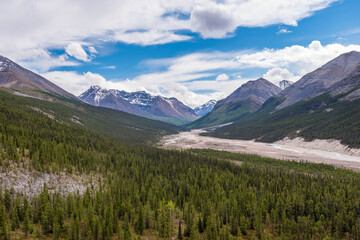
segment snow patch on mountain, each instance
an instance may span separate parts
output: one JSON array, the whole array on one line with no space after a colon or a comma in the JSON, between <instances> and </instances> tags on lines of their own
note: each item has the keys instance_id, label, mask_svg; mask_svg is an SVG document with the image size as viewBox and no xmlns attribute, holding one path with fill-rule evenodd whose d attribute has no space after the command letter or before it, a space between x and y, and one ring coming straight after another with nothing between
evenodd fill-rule
<instances>
[{"instance_id":1,"label":"snow patch on mountain","mask_svg":"<svg viewBox=\"0 0 360 240\"><path fill-rule=\"evenodd\" d=\"M163 118L168 118L185 120L184 123L195 119L198 117L193 110L179 101L175 98L168 98L160 96L154 96L144 91L133 92L129 92L113 89L105 89L98 86L92 86L78 97L82 100L92 105L107 107L126 112L138 115L157 119L158 117Z\"/></svg>"},{"instance_id":2,"label":"snow patch on mountain","mask_svg":"<svg viewBox=\"0 0 360 240\"><path fill-rule=\"evenodd\" d=\"M209 101L204 104L200 106L195 108L194 110L197 115L201 117L212 111L217 102L216 100L211 100Z\"/></svg>"}]
</instances>

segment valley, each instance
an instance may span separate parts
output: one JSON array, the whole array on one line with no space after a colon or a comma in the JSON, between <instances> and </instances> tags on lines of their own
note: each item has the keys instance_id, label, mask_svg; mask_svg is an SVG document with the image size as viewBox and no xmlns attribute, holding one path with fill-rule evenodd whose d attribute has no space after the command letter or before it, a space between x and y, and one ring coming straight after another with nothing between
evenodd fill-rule
<instances>
[{"instance_id":1,"label":"valley","mask_svg":"<svg viewBox=\"0 0 360 240\"><path fill-rule=\"evenodd\" d=\"M16 0L3 3L0 12L0 194L0 240L239 240L341 240L360 240L360 46L359 16L360 0L272 1L247 0L201 1L114 1L70 1L66 0L30 1Z\"/></svg>"},{"instance_id":2,"label":"valley","mask_svg":"<svg viewBox=\"0 0 360 240\"><path fill-rule=\"evenodd\" d=\"M201 134L208 132L204 129L199 129L186 132L181 132L177 134L166 136L160 141L159 145L165 149L211 149L221 151L225 151L237 153L255 154L265 157L287 160L304 161L316 163L321 163L334 165L338 167L344 167L360 171L360 150L347 148L346 146L335 140L318 140L307 142L300 138L280 140L273 143L265 143L246 140L224 139L208 136L202 136Z\"/></svg>"}]
</instances>

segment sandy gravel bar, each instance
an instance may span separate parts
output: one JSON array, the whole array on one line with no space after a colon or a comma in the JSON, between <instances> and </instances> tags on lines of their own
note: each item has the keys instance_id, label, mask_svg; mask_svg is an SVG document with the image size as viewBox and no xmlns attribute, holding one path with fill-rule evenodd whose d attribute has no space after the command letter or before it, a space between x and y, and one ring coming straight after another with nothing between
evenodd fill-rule
<instances>
[{"instance_id":1,"label":"sandy gravel bar","mask_svg":"<svg viewBox=\"0 0 360 240\"><path fill-rule=\"evenodd\" d=\"M341 167L349 168L360 171L360 149L351 149L343 145L338 140L316 140L311 142L307 142L300 138L292 139L286 139L273 143L264 143L252 141L237 140L227 139L223 139L199 135L206 130L201 129L199 130L193 130L189 132L182 132L178 134L165 136L159 143L162 148L171 149L210 149L226 151L252 154L284 160L308 161L311 162L332 164Z\"/></svg>"}]
</instances>

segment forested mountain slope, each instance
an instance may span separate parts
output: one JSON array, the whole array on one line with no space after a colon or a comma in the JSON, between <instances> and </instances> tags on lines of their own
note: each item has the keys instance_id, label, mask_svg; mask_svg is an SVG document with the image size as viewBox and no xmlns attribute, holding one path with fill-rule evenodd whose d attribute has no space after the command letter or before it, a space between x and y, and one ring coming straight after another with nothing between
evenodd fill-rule
<instances>
[{"instance_id":1,"label":"forested mountain slope","mask_svg":"<svg viewBox=\"0 0 360 240\"><path fill-rule=\"evenodd\" d=\"M115 141L99 135L82 127L65 124L51 118L36 110L13 107L13 102L0 102L0 142L1 148L0 169L5 172L9 165L16 165L20 172L25 162L30 162L28 168L55 173L63 169L71 174L74 170L86 173L94 172L102 174L104 180L96 187L89 187L84 194L60 192L51 194L46 184L40 194L30 196L14 192L10 186L2 186L0 193L0 239L111 239L115 238L128 240L142 236L148 238L158 238L223 239L260 239L264 238L281 239L316 239L327 238L346 239L360 237L358 200L360 196L359 175L351 171L338 169L328 165L288 162L249 155L233 154L211 151L184 152L176 151L168 151L142 146L134 146L122 145Z\"/></svg>"},{"instance_id":2,"label":"forested mountain slope","mask_svg":"<svg viewBox=\"0 0 360 240\"><path fill-rule=\"evenodd\" d=\"M73 126L77 126L88 129L121 142L150 144L154 142L163 135L175 133L180 129L176 126L122 112L106 108L92 106L75 99L73 100L57 95L53 95L42 91L43 96L48 96L55 101L46 101L34 98L17 96L0 90L0 100L2 104L12 109L17 109L26 113L30 111L37 112L37 114L45 116L58 122Z\"/></svg>"},{"instance_id":3,"label":"forested mountain slope","mask_svg":"<svg viewBox=\"0 0 360 240\"><path fill-rule=\"evenodd\" d=\"M255 139L259 141L272 142L288 137L302 137L307 140L320 139L336 139L351 147L360 147L360 53L356 52L349 52L338 57L316 70L306 75L297 82L287 88L279 94L267 100L261 108L256 112L238 121L231 125L220 128L210 134L217 137L243 139Z\"/></svg>"},{"instance_id":4,"label":"forested mountain slope","mask_svg":"<svg viewBox=\"0 0 360 240\"><path fill-rule=\"evenodd\" d=\"M312 99L301 101L291 106L278 111L274 111L277 99L272 99L266 103L260 110L247 118L228 126L217 129L209 135L218 137L249 140L256 139L257 141L272 142L288 137L302 137L309 141L316 139L338 139L343 144L358 148L360 147L360 100L346 101L338 101L344 96L331 97L328 93Z\"/></svg>"},{"instance_id":5,"label":"forested mountain slope","mask_svg":"<svg viewBox=\"0 0 360 240\"><path fill-rule=\"evenodd\" d=\"M269 98L275 95L281 91L281 89L275 85L265 79L260 78L254 81L250 81L244 84L227 97L224 99L218 101L211 112L210 112L201 118L185 126L193 129L196 128L202 128L231 122L239 120L260 108L265 101Z\"/></svg>"}]
</instances>

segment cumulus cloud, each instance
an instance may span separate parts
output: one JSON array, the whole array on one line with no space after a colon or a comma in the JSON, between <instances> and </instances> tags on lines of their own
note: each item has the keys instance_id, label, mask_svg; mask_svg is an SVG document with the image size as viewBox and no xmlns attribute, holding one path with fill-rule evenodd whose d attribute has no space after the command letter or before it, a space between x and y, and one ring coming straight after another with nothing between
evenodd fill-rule
<instances>
[{"instance_id":1,"label":"cumulus cloud","mask_svg":"<svg viewBox=\"0 0 360 240\"><path fill-rule=\"evenodd\" d=\"M277 67L269 70L263 75L263 79L264 78L272 82L276 85L279 85L279 82L283 80L289 80L294 82L298 80L299 78L298 76L294 76L289 70L285 68L285 69Z\"/></svg>"},{"instance_id":2,"label":"cumulus cloud","mask_svg":"<svg viewBox=\"0 0 360 240\"><path fill-rule=\"evenodd\" d=\"M191 21L191 30L195 32L200 32L203 37L208 38L220 38L225 37L227 33L232 32L236 29L236 23L234 17L232 16L232 12L230 8L223 4L218 4L211 2L207 5L196 5L191 13L190 23Z\"/></svg>"},{"instance_id":3,"label":"cumulus cloud","mask_svg":"<svg viewBox=\"0 0 360 240\"><path fill-rule=\"evenodd\" d=\"M15 61L21 65L31 69L36 72L45 72L52 68L62 66L75 66L79 65L76 62L69 60L67 55L63 54L58 56L53 56L47 51L43 49L39 48L32 49L28 49L14 53L10 53L5 56ZM20 60L17 59L20 58Z\"/></svg>"},{"instance_id":4,"label":"cumulus cloud","mask_svg":"<svg viewBox=\"0 0 360 240\"><path fill-rule=\"evenodd\" d=\"M87 53L85 51L81 45L82 44L76 43L69 43L65 49L65 50L68 55L73 57L79 60L86 62L90 61L90 60ZM92 50L95 50L96 52L95 48Z\"/></svg>"},{"instance_id":5,"label":"cumulus cloud","mask_svg":"<svg viewBox=\"0 0 360 240\"><path fill-rule=\"evenodd\" d=\"M94 73L88 72L81 74L71 71L53 71L42 74L42 76L56 84L67 91L73 93L74 95L78 95L87 90L90 86L95 85L106 86L107 82L104 77L98 74Z\"/></svg>"},{"instance_id":6,"label":"cumulus cloud","mask_svg":"<svg viewBox=\"0 0 360 240\"><path fill-rule=\"evenodd\" d=\"M74 42L86 43L90 46L98 42L119 41L131 44L150 45L189 40L192 36L178 33L183 30L195 32L206 38L218 38L227 37L239 27L251 27L266 26L274 24L280 24L296 26L298 21L311 15L316 11L324 9L337 0L247 0L225 0L221 1L205 0L189 0L179 1L157 0L124 0L120 1L114 0L97 1L79 0L75 1L69 0L35 1L21 0L5 1L1 6L0 13L0 32L4 33L0 39L0 53L6 56L12 55L15 60L19 61L32 57L19 52L29 53L33 49L63 49L67 46L74 48L70 51L71 55L82 61L89 61L79 45L68 45ZM93 47L87 48L91 54L97 53Z\"/></svg>"},{"instance_id":7,"label":"cumulus cloud","mask_svg":"<svg viewBox=\"0 0 360 240\"><path fill-rule=\"evenodd\" d=\"M93 46L89 46L88 48L89 52L93 54L97 54L98 53L95 47Z\"/></svg>"},{"instance_id":8,"label":"cumulus cloud","mask_svg":"<svg viewBox=\"0 0 360 240\"><path fill-rule=\"evenodd\" d=\"M334 58L343 53L355 50L356 51L360 51L360 45L344 45L335 43L323 46L319 41L313 41L307 46L294 45L280 49L266 49L249 53L241 53L233 59L240 65L240 68L258 68L269 69L278 67L281 68L286 68L295 75L301 76L319 67Z\"/></svg>"},{"instance_id":9,"label":"cumulus cloud","mask_svg":"<svg viewBox=\"0 0 360 240\"><path fill-rule=\"evenodd\" d=\"M179 100L192 107L200 105L211 99L220 99L225 97L243 84L250 80L253 80L262 76L276 84L280 81L285 79L293 81L297 80L303 75L319 67L340 54L354 50L360 51L360 45L349 45L333 44L323 45L318 41L314 41L306 46L295 45L279 49L266 49L255 51L225 52L212 52L194 53L174 58L166 59L156 59L144 61L149 69L153 66L157 69L160 66L166 70L139 75L131 79L122 80L116 79L112 80L108 80L97 74L89 72L81 74L73 72L50 72L43 75L65 89L77 95L88 89L92 85L99 85L106 88L110 88L119 89L127 91L137 91L144 90L152 94L178 98ZM250 71L253 77L246 76L246 71ZM242 77L238 76L240 69L242 72ZM233 76L231 79L229 75Z\"/></svg>"},{"instance_id":10,"label":"cumulus cloud","mask_svg":"<svg viewBox=\"0 0 360 240\"><path fill-rule=\"evenodd\" d=\"M216 77L216 81L224 81L229 80L229 76L227 74L223 73L224 74L221 74Z\"/></svg>"}]
</instances>

